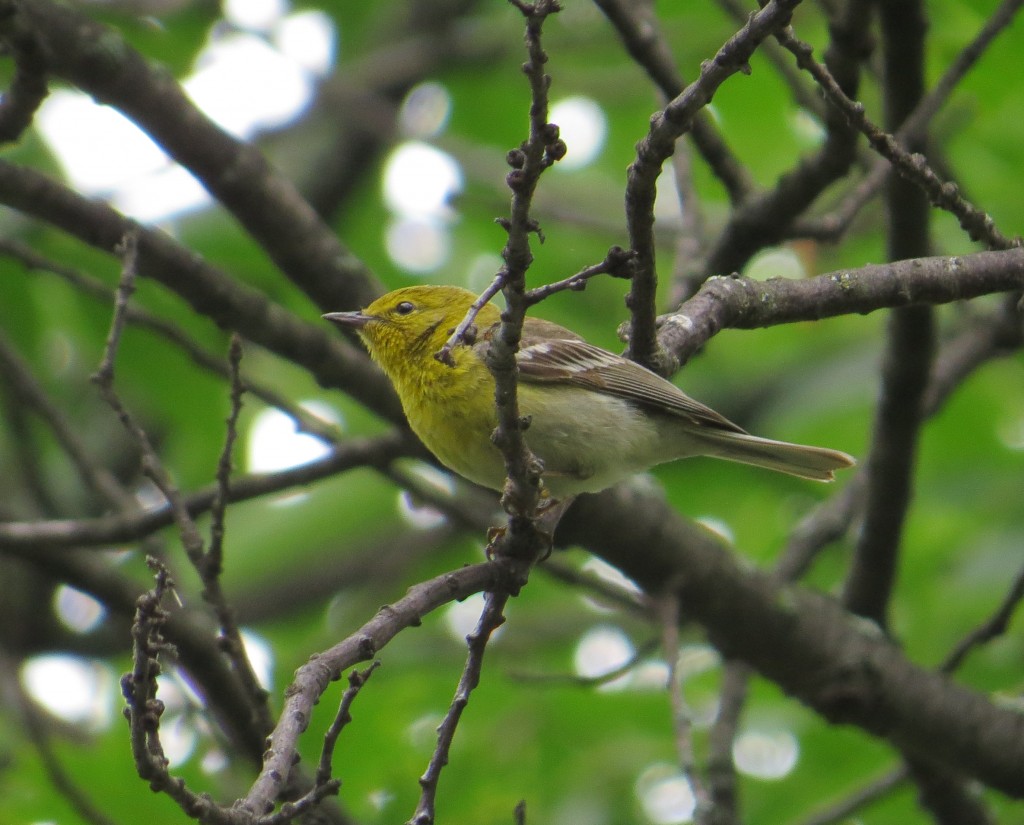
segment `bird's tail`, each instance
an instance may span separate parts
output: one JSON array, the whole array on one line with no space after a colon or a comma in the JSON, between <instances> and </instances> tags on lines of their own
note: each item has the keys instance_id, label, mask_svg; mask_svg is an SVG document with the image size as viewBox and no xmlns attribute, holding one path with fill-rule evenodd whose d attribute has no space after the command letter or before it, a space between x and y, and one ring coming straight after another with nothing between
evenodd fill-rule
<instances>
[{"instance_id":1,"label":"bird's tail","mask_svg":"<svg viewBox=\"0 0 1024 825\"><path fill-rule=\"evenodd\" d=\"M772 440L738 432L721 431L701 434L701 441L706 447L704 454L728 460L749 464L808 479L826 482L834 480L834 471L854 466L856 462L850 455L836 450Z\"/></svg>"}]
</instances>

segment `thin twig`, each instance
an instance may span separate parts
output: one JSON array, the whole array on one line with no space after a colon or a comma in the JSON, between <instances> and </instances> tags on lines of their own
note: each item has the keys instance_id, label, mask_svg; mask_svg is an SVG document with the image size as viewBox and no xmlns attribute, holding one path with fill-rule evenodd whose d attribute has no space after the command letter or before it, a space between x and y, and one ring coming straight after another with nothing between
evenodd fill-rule
<instances>
[{"instance_id":1,"label":"thin twig","mask_svg":"<svg viewBox=\"0 0 1024 825\"><path fill-rule=\"evenodd\" d=\"M451 354L453 348L467 341L472 335L469 330L474 327L475 321L481 309L495 297L501 291L504 281L501 275L495 277L472 304L464 317L457 326L441 349L435 354L435 358L443 363L454 366Z\"/></svg>"},{"instance_id":2,"label":"thin twig","mask_svg":"<svg viewBox=\"0 0 1024 825\"><path fill-rule=\"evenodd\" d=\"M273 727L273 720L269 704L269 694L261 685L245 648L240 629L221 585L226 508L230 496L233 447L237 439L237 426L242 404L243 389L240 377L240 366L242 355L241 339L236 333L231 339L229 350L229 370L231 378L230 412L226 422L225 438L216 473L216 491L211 510L210 547L192 560L203 583L203 597L213 608L220 626L220 645L250 698L253 710L254 722L264 735ZM179 496L177 506L173 497L167 496L174 507L180 507L183 511L177 520L195 523Z\"/></svg>"},{"instance_id":3,"label":"thin twig","mask_svg":"<svg viewBox=\"0 0 1024 825\"><path fill-rule=\"evenodd\" d=\"M9 552L30 553L33 547L65 548L100 548L106 545L136 541L174 523L176 513L169 502L149 510L96 518L40 521L0 522L0 549ZM229 491L229 502L234 503L289 490L354 468L367 466L386 469L388 462L410 455L414 450L406 433L392 432L379 437L350 439L323 458L308 464L272 473L247 475L236 480ZM217 485L213 484L181 498L181 502L187 512L195 517L210 509L217 494Z\"/></svg>"},{"instance_id":4,"label":"thin twig","mask_svg":"<svg viewBox=\"0 0 1024 825\"><path fill-rule=\"evenodd\" d=\"M57 442L67 455L78 474L88 487L103 500L105 505L123 512L136 509L134 499L118 482L112 473L89 455L89 450L80 435L81 425L74 422L52 401L25 361L4 334L0 330L0 369L23 405L34 411L49 428Z\"/></svg>"},{"instance_id":5,"label":"thin twig","mask_svg":"<svg viewBox=\"0 0 1024 825\"><path fill-rule=\"evenodd\" d=\"M671 47L653 13L653 3L640 4L626 0L597 0L596 4L614 26L629 54L644 70L659 89L665 101L672 100L682 92L686 84L676 65ZM694 143L713 174L721 182L733 203L742 203L757 189L752 175L721 136L712 118L702 111L693 118L691 134Z\"/></svg>"},{"instance_id":6,"label":"thin twig","mask_svg":"<svg viewBox=\"0 0 1024 825\"><path fill-rule=\"evenodd\" d=\"M679 607L678 598L672 590L668 589L658 599L661 615L663 653L668 671L667 686L672 717L672 725L677 757L681 770L689 785L696 802L693 820L700 825L707 825L712 812L710 795L703 778L698 771L692 738L692 716L684 696L684 687L679 666Z\"/></svg>"},{"instance_id":7,"label":"thin twig","mask_svg":"<svg viewBox=\"0 0 1024 825\"><path fill-rule=\"evenodd\" d=\"M479 684L486 647L491 635L505 620L503 610L509 598L508 592L487 592L485 596L485 603L476 627L467 637L468 651L466 662L450 707L437 730L438 736L437 744L425 772L420 779L421 795L415 812L406 825L432 825L436 820L436 797L441 770L448 764L450 748L462 714L468 704L472 692Z\"/></svg>"},{"instance_id":8,"label":"thin twig","mask_svg":"<svg viewBox=\"0 0 1024 825\"><path fill-rule=\"evenodd\" d=\"M714 825L738 825L742 820L739 814L739 785L733 754L733 746L736 738L740 717L745 706L752 669L742 661L728 660L723 667L718 712L709 734L707 763L708 789Z\"/></svg>"},{"instance_id":9,"label":"thin twig","mask_svg":"<svg viewBox=\"0 0 1024 825\"><path fill-rule=\"evenodd\" d=\"M124 311L127 324L149 330L178 348L197 365L213 374L230 380L230 372L222 357L198 345L190 334L174 323L134 304L129 304ZM116 291L98 279L79 270L46 258L24 244L10 238L0 238L0 253L20 262L26 269L54 274L81 292L108 305L115 300ZM269 387L249 377L242 377L242 384L245 391L292 418L298 431L314 435L328 444L338 444L342 437L338 427L312 414Z\"/></svg>"},{"instance_id":10,"label":"thin twig","mask_svg":"<svg viewBox=\"0 0 1024 825\"><path fill-rule=\"evenodd\" d=\"M272 729L272 722L266 692L260 686L244 649L240 633L219 583L219 569L212 567L197 525L185 505L183 496L164 467L147 434L136 422L114 389L115 362L126 320L126 311L134 286L137 262L137 237L131 232L123 242L123 266L110 330L101 364L93 379L105 399L141 449L144 472L162 492L170 505L186 555L203 580L203 598L213 607L220 623L223 647L244 687L250 702L254 723L263 736ZM135 739L144 734L152 751L149 769L159 778L162 788L187 811L197 804L197 797L182 782L172 782L159 765L164 760L159 741L159 713L149 715L135 734ZM137 646L142 645L142 632L152 635L159 631L158 618L162 624L164 617L155 614L149 622L137 622L140 626L136 639ZM227 499L226 485L219 481L215 498ZM145 676L138 663L133 678L141 679ZM229 434L227 451L235 435ZM230 419L237 420L237 408ZM161 596L163 591L159 587L155 595ZM159 567L157 575L165 575Z\"/></svg>"},{"instance_id":11,"label":"thin twig","mask_svg":"<svg viewBox=\"0 0 1024 825\"><path fill-rule=\"evenodd\" d=\"M540 227L530 215L533 194L542 173L565 154L566 148L555 125L547 123L550 78L543 69L548 59L541 42L541 33L546 17L561 10L557 0L509 0L526 18L525 41L529 58L522 68L529 81L531 92L528 139L506 157L512 170L505 177L512 194L510 217L499 221L509 235L502 254L505 263L491 288L500 286L507 306L487 354L487 365L494 377L498 425L491 439L504 456L507 478L501 502L509 517L508 528L493 538L488 551L495 556L494 564L506 567L510 575L502 578L509 586L485 592L485 605L476 629L467 638L469 653L451 705L438 730L438 742L428 766L421 779L421 797L409 825L432 825L435 820L437 789L462 713L480 679L484 653L492 632L504 622L503 610L507 602L527 580L529 569L550 544L533 519L540 499L541 463L530 451L523 437L524 424L519 415L516 357L528 304L526 296L526 273L532 261L529 238L532 233L540 234Z\"/></svg>"},{"instance_id":12,"label":"thin twig","mask_svg":"<svg viewBox=\"0 0 1024 825\"><path fill-rule=\"evenodd\" d=\"M561 280L549 283L527 291L524 297L528 306L532 306L561 291L583 291L589 279L602 274L609 274L614 277L625 278L632 278L632 262L634 255L618 246L613 246L609 250L604 260L597 264L586 267L573 275Z\"/></svg>"},{"instance_id":13,"label":"thin twig","mask_svg":"<svg viewBox=\"0 0 1024 825\"><path fill-rule=\"evenodd\" d=\"M508 674L509 678L528 685L564 685L590 689L606 685L626 675L635 669L652 653L659 647L659 640L653 639L637 647L628 659L620 665L595 676L586 676L569 673L545 673L511 670Z\"/></svg>"},{"instance_id":14,"label":"thin twig","mask_svg":"<svg viewBox=\"0 0 1024 825\"><path fill-rule=\"evenodd\" d=\"M840 822L846 822L851 815L902 786L908 780L909 772L905 765L894 769L838 802L833 804L802 821L801 825L829 825Z\"/></svg>"},{"instance_id":15,"label":"thin twig","mask_svg":"<svg viewBox=\"0 0 1024 825\"><path fill-rule=\"evenodd\" d=\"M1020 569L1003 599L990 618L966 635L954 648L940 666L940 670L945 673L951 673L958 669L971 651L1004 634L1008 628L1015 611L1024 598L1024 568Z\"/></svg>"},{"instance_id":16,"label":"thin twig","mask_svg":"<svg viewBox=\"0 0 1024 825\"><path fill-rule=\"evenodd\" d=\"M206 795L193 792L182 779L171 775L160 737L160 720L165 707L157 697L157 677L161 671L159 655L175 656L174 648L164 639L163 629L170 615L161 605L165 595L174 591L174 583L166 566L155 558L148 556L147 561L154 574L155 586L138 598L135 620L132 626L133 652L133 666L131 672L123 676L121 682L122 693L127 702L126 713L129 722L131 746L137 772L153 791L166 793L189 816L209 825L230 825L229 812L218 806Z\"/></svg>"},{"instance_id":17,"label":"thin twig","mask_svg":"<svg viewBox=\"0 0 1024 825\"><path fill-rule=\"evenodd\" d=\"M297 760L299 738L308 726L314 706L329 686L346 669L359 662L371 660L402 630L420 624L426 615L441 606L481 591L507 591L513 583L509 565L497 560L459 568L412 586L403 598L380 609L376 615L332 648L311 656L308 662L299 668L291 685L286 689L284 706L278 717L278 722L268 741L261 772L244 799L235 804L235 809L261 814L272 809L281 792L288 784Z\"/></svg>"},{"instance_id":18,"label":"thin twig","mask_svg":"<svg viewBox=\"0 0 1024 825\"><path fill-rule=\"evenodd\" d=\"M501 504L510 516L508 530L500 536L494 551L535 559L545 550L548 543L532 521L541 496L542 463L530 451L524 437L525 424L519 412L516 356L528 305L526 298L526 274L533 260L529 236L535 232L542 238L539 225L530 213L534 192L543 173L566 154L566 148L556 125L548 123L548 94L552 79L544 71L548 58L542 44L542 30L547 17L561 10L557 0L537 0L533 3L509 0L526 18L525 39L528 58L522 67L530 86L529 132L526 140L508 155L509 170L505 180L512 194L509 217L498 221L509 234L502 252L504 265L499 276L506 305L501 324L488 349L487 364L495 379L495 401L498 423L492 439L505 459L507 478Z\"/></svg>"},{"instance_id":19,"label":"thin twig","mask_svg":"<svg viewBox=\"0 0 1024 825\"><path fill-rule=\"evenodd\" d=\"M349 676L349 686L344 692L335 718L324 735L324 742L319 763L315 777L315 785L322 785L330 782L333 774L332 760L337 741L344 727L352 721L350 710L356 697L373 673L380 665L380 661L375 661L363 671L353 670Z\"/></svg>"},{"instance_id":20,"label":"thin twig","mask_svg":"<svg viewBox=\"0 0 1024 825\"><path fill-rule=\"evenodd\" d=\"M963 48L935 85L924 97L894 135L896 141L902 146L923 137L930 122L948 100L954 90L995 39L1014 19L1024 0L1004 0L988 18L974 39ZM794 237L816 236L829 241L837 241L850 227L854 219L868 202L878 193L893 169L892 165L885 157L879 157L868 173L849 193L833 212L800 225L795 223L791 230Z\"/></svg>"},{"instance_id":21,"label":"thin twig","mask_svg":"<svg viewBox=\"0 0 1024 825\"><path fill-rule=\"evenodd\" d=\"M956 184L942 181L929 166L925 156L905 150L893 135L884 131L866 116L863 104L850 99L842 90L825 67L813 58L811 46L797 39L788 27L778 35L779 42L794 54L799 65L814 77L830 101L844 113L850 123L864 134L873 148L892 164L897 173L912 181L924 191L933 205L956 216L961 226L972 240L984 242L990 249L1007 249L1019 245L1018 241L1008 238L999 231L992 218L962 197Z\"/></svg>"},{"instance_id":22,"label":"thin twig","mask_svg":"<svg viewBox=\"0 0 1024 825\"><path fill-rule=\"evenodd\" d=\"M156 586L138 599L135 621L132 628L133 648L133 668L121 679L122 692L127 702L126 714L129 720L131 745L137 772L154 790L166 793L190 815L212 823L223 823L225 818L217 815L218 808L207 798L191 792L183 782L170 774L159 734L159 725L164 706L157 698L157 676L161 670L158 656L173 651L163 637L163 626L170 616L161 604L166 594L173 591L174 583L166 567L151 556L147 560L154 572Z\"/></svg>"},{"instance_id":23,"label":"thin twig","mask_svg":"<svg viewBox=\"0 0 1024 825\"><path fill-rule=\"evenodd\" d=\"M135 421L114 390L115 363L126 321L127 310L137 274L138 254L138 235L133 232L125 235L122 246L122 257L123 263L111 325L100 366L92 378L104 399L136 442L142 452L143 471L162 492L170 504L181 535L183 545L191 561L198 567L203 556L203 542L198 530L183 503L181 495L162 466L147 434Z\"/></svg>"},{"instance_id":24,"label":"thin twig","mask_svg":"<svg viewBox=\"0 0 1024 825\"><path fill-rule=\"evenodd\" d=\"M242 354L241 338L235 333L231 338L229 349L229 370L231 381L231 410L226 422L226 434L216 473L216 493L211 511L210 547L207 556L207 570L210 575L219 575L222 569L223 555L224 522L227 504L230 496L233 446L237 438L237 428L239 415L241 411L244 388L240 376L240 365Z\"/></svg>"},{"instance_id":25,"label":"thin twig","mask_svg":"<svg viewBox=\"0 0 1024 825\"><path fill-rule=\"evenodd\" d=\"M115 297L114 313L110 329L106 340L103 358L94 379L102 388L112 386L114 373L114 364L124 327L128 304L135 288L134 283L137 276L138 256L138 232L128 232L123 236L120 251L122 258L122 271Z\"/></svg>"},{"instance_id":26,"label":"thin twig","mask_svg":"<svg viewBox=\"0 0 1024 825\"><path fill-rule=\"evenodd\" d=\"M146 432L137 423L123 403L114 388L115 364L126 322L127 311L137 275L138 257L138 233L129 231L123 238L120 250L122 257L122 270L117 291L113 315L100 366L92 378L102 396L139 447L142 454L142 471L160 489L169 503L178 526L184 548L191 561L197 566L202 556L202 540L197 527L184 506L181 495L164 469Z\"/></svg>"},{"instance_id":27,"label":"thin twig","mask_svg":"<svg viewBox=\"0 0 1024 825\"><path fill-rule=\"evenodd\" d=\"M654 206L657 182L664 163L673 153L677 139L690 129L696 115L711 99L723 82L736 73L749 71L749 59L763 40L779 28L787 24L798 0L771 0L762 9L751 15L745 26L723 45L713 59L702 63L699 77L652 118L648 134L638 143L636 156L627 173L626 214L631 248L636 254L636 269L627 301L631 314L628 356L657 371L663 371L663 356L658 352L655 323L655 297L657 282L654 235Z\"/></svg>"}]
</instances>

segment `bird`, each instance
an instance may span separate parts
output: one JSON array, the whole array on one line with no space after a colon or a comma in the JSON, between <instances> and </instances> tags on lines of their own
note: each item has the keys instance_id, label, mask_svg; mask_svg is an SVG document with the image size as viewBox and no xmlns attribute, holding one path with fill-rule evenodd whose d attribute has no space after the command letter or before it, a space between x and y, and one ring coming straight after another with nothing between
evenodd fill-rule
<instances>
[{"instance_id":1,"label":"bird","mask_svg":"<svg viewBox=\"0 0 1024 825\"><path fill-rule=\"evenodd\" d=\"M550 321L527 316L517 354L519 411L527 423L526 443L543 464L543 488L553 501L598 492L656 465L692 456L708 456L739 462L818 481L833 481L835 471L855 465L855 459L842 451L757 437L683 392L676 385L632 360L591 344L572 331ZM396 390L411 429L442 465L472 482L500 492L507 476L503 455L491 439L497 423L493 377L487 365L487 352L500 328L501 310L486 303L475 318L475 333L454 346L446 363L436 356L477 299L475 292L449 285L418 285L390 291L359 311L326 313L323 318L341 327L355 330Z\"/></svg>"}]
</instances>

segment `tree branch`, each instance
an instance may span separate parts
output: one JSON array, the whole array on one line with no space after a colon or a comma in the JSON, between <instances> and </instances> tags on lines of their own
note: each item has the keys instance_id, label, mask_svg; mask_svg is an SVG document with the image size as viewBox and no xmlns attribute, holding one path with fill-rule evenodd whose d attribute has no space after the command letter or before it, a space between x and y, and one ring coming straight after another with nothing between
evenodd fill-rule
<instances>
[{"instance_id":1,"label":"tree branch","mask_svg":"<svg viewBox=\"0 0 1024 825\"><path fill-rule=\"evenodd\" d=\"M448 764L450 749L462 714L468 704L472 692L479 685L486 647L494 631L505 622L503 611L509 599L509 592L490 591L485 594L485 603L476 627L466 638L468 649L467 659L453 699L447 712L437 730L437 743L426 770L419 780L422 790L415 812L406 825L432 825L436 820L436 797L441 770Z\"/></svg>"},{"instance_id":2,"label":"tree branch","mask_svg":"<svg viewBox=\"0 0 1024 825\"><path fill-rule=\"evenodd\" d=\"M64 549L106 546L138 540L172 524L175 516L169 504L163 504L153 509L92 519L13 521L0 523L0 551L28 559L38 549ZM395 432L379 437L347 440L322 459L304 465L273 473L244 476L233 482L227 500L232 503L279 492L362 466L381 466L399 457L416 454L406 434ZM183 507L193 517L210 510L217 494L216 484L183 497Z\"/></svg>"},{"instance_id":3,"label":"tree branch","mask_svg":"<svg viewBox=\"0 0 1024 825\"><path fill-rule=\"evenodd\" d=\"M484 590L492 591L507 586L505 563L499 560L468 566L413 586L403 599L382 608L375 617L334 647L313 656L296 673L294 681L285 693L285 705L280 714L278 723L270 737L261 773L245 798L236 804L236 809L260 816L271 811L294 766L298 740L309 724L313 707L332 681L337 680L345 669L373 657L402 630L417 626L428 613L443 605Z\"/></svg>"},{"instance_id":4,"label":"tree branch","mask_svg":"<svg viewBox=\"0 0 1024 825\"><path fill-rule=\"evenodd\" d=\"M640 4L623 0L596 0L596 4L614 27L629 54L645 71L667 101L674 99L683 91L686 84L675 62L671 49L653 12L653 4ZM705 112L698 112L693 119L690 131L694 144L712 172L725 188L732 202L739 203L747 199L755 189L753 177L722 137L712 119Z\"/></svg>"},{"instance_id":5,"label":"tree branch","mask_svg":"<svg viewBox=\"0 0 1024 825\"><path fill-rule=\"evenodd\" d=\"M0 202L55 226L100 250L112 255L126 233L137 232L139 240L139 268L141 275L154 279L187 301L197 313L224 327L235 330L249 340L308 369L322 385L342 387L380 415L398 423L403 420L396 396L384 378L363 354L324 327L306 322L258 291L235 280L159 230L142 227L105 204L84 197L33 170L0 160Z\"/></svg>"},{"instance_id":6,"label":"tree branch","mask_svg":"<svg viewBox=\"0 0 1024 825\"><path fill-rule=\"evenodd\" d=\"M683 363L723 328L750 329L800 321L811 321L851 313L865 314L880 309L919 304L943 304L1001 292L1013 292L1024 288L1024 252L1014 249L1000 252L982 252L964 256L918 258L827 273L808 279L777 279L759 281L743 278L711 278L690 301L686 301L675 313L660 318L659 337L660 344Z\"/></svg>"},{"instance_id":7,"label":"tree branch","mask_svg":"<svg viewBox=\"0 0 1024 825\"><path fill-rule=\"evenodd\" d=\"M749 200L734 211L709 252L703 277L728 274L741 268L756 251L783 239L790 224L811 205L826 188L849 171L855 158L856 134L835 106L825 106L826 139L817 152L802 159L796 167L779 178L773 189ZM853 0L844 5L842 14L830 23L830 41L825 56L825 65L835 83L851 96L856 95L859 85L861 64L870 56L873 45L867 29L872 5L864 0ZM773 33L780 44L785 45L782 31ZM691 295L699 284L692 284Z\"/></svg>"},{"instance_id":8,"label":"tree branch","mask_svg":"<svg viewBox=\"0 0 1024 825\"><path fill-rule=\"evenodd\" d=\"M631 247L636 256L634 278L626 303L632 312L627 356L657 371L661 366L655 335L655 292L657 281L654 236L654 207L657 179L664 163L674 152L676 140L691 128L694 117L710 100L722 83L736 73L749 71L748 60L760 43L776 30L788 24L792 11L800 0L770 0L761 10L751 15L746 25L723 45L714 58L702 64L699 77L652 118L649 132L638 144L636 157L628 169L626 189L626 215Z\"/></svg>"},{"instance_id":9,"label":"tree branch","mask_svg":"<svg viewBox=\"0 0 1024 825\"><path fill-rule=\"evenodd\" d=\"M1007 249L1019 244L1000 233L992 218L962 197L956 184L942 181L929 166L924 155L909 152L890 134L882 130L866 116L864 105L849 98L824 66L813 59L811 47L795 38L791 30L787 29L780 33L780 42L794 54L800 67L810 72L831 102L841 110L852 126L864 133L874 150L891 162L897 173L911 181L925 192L933 205L956 216L961 226L971 240L983 242L991 249Z\"/></svg>"},{"instance_id":10,"label":"tree branch","mask_svg":"<svg viewBox=\"0 0 1024 825\"><path fill-rule=\"evenodd\" d=\"M195 175L238 220L283 272L324 310L364 306L382 291L368 269L342 244L287 179L275 170L258 150L223 131L193 104L174 78L165 70L156 68L120 38L120 34L65 5L47 0L2 0L0 16L15 20L26 38L30 35L49 72L68 80L100 102L115 107L151 136L168 154Z\"/></svg>"},{"instance_id":11,"label":"tree branch","mask_svg":"<svg viewBox=\"0 0 1024 825\"><path fill-rule=\"evenodd\" d=\"M126 323L151 331L179 349L196 364L206 370L225 379L230 379L229 370L223 358L198 344L184 328L142 307L130 304L125 311ZM46 258L28 246L12 239L0 238L0 253L17 261L28 270L52 273L82 293L96 299L105 305L112 305L115 299L115 291L100 280L80 270ZM329 444L336 444L339 440L340 432L337 427L313 415L258 380L246 376L241 379L243 390L292 418L298 431L314 435Z\"/></svg>"},{"instance_id":12,"label":"tree branch","mask_svg":"<svg viewBox=\"0 0 1024 825\"><path fill-rule=\"evenodd\" d=\"M9 87L0 100L0 144L17 141L30 125L37 110L49 92L46 74L46 62L32 35L12 11L9 4L4 4L8 7L0 6L0 36L7 44L14 57L15 73Z\"/></svg>"},{"instance_id":13,"label":"tree branch","mask_svg":"<svg viewBox=\"0 0 1024 825\"><path fill-rule=\"evenodd\" d=\"M975 778L1011 796L1024 797L1024 776L1018 768L1024 759L1024 716L993 703L989 698L910 662L894 644L849 617L834 600L773 579L771 574L749 569L722 548L710 533L686 522L664 502L637 495L620 486L597 496L581 497L563 520L556 538L560 545L583 544L654 594L671 581L690 618L702 624L724 657L741 659L833 723L855 725L926 761Z\"/></svg>"}]
</instances>

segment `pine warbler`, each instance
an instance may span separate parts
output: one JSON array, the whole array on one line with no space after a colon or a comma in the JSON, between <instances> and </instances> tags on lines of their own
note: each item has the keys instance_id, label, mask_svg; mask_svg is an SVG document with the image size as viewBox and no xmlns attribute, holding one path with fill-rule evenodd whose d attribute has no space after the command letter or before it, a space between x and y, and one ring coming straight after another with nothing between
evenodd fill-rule
<instances>
[{"instance_id":1,"label":"pine warbler","mask_svg":"<svg viewBox=\"0 0 1024 825\"><path fill-rule=\"evenodd\" d=\"M678 458L705 455L741 462L820 481L833 480L833 471L854 465L852 457L835 450L787 443L753 436L709 408L687 396L673 384L632 361L592 345L564 327L539 319L527 318L517 358L519 372L518 397L521 414L530 418L526 442L544 465L543 482L551 497L560 499L580 493L600 491L633 474ZM486 350L497 331L501 313L494 305L485 305L476 319L478 332L472 344L462 344L453 349L451 367L434 358L477 297L468 290L450 286L416 286L389 292L360 312L338 312L322 316L334 323L357 330L372 356L395 386L411 428L442 464L471 481L501 491L506 473L502 454L490 439L497 422L494 398L494 381L485 361Z\"/></svg>"}]
</instances>

